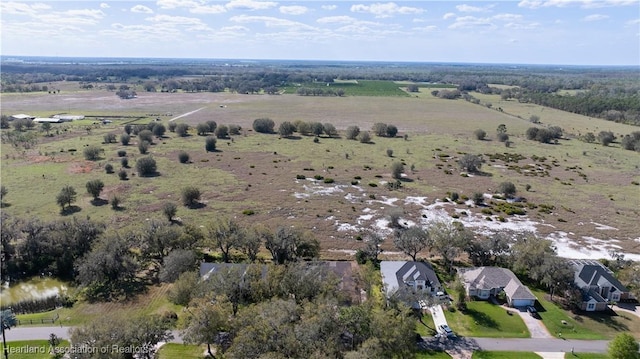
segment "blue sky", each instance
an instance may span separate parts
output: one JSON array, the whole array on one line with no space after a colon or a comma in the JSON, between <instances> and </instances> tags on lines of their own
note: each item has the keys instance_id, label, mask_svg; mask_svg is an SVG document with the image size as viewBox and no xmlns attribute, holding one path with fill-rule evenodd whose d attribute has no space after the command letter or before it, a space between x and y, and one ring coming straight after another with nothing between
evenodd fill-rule
<instances>
[{"instance_id":1,"label":"blue sky","mask_svg":"<svg viewBox=\"0 0 640 359\"><path fill-rule=\"evenodd\" d=\"M115 1L15 1L0 0L1 53L5 55L106 57L150 57L347 60L551 64L600 65L640 65L640 0L580 0L464 1L268 1L246 0L215 1L199 0Z\"/></svg>"}]
</instances>

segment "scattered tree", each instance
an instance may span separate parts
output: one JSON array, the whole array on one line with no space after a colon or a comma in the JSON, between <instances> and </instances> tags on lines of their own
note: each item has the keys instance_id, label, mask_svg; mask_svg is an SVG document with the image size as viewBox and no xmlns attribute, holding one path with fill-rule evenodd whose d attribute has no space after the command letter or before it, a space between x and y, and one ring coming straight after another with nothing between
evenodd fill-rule
<instances>
[{"instance_id":1,"label":"scattered tree","mask_svg":"<svg viewBox=\"0 0 640 359\"><path fill-rule=\"evenodd\" d=\"M372 132L377 136L382 137L387 135L387 124L378 122L380 123L375 123L372 127Z\"/></svg>"},{"instance_id":2,"label":"scattered tree","mask_svg":"<svg viewBox=\"0 0 640 359\"><path fill-rule=\"evenodd\" d=\"M386 136L394 139L398 132L398 128L394 125L388 125L386 129Z\"/></svg>"},{"instance_id":3,"label":"scattered tree","mask_svg":"<svg viewBox=\"0 0 640 359\"><path fill-rule=\"evenodd\" d=\"M112 164L108 163L105 166L105 172L108 174L110 174L114 172L114 169Z\"/></svg>"},{"instance_id":4,"label":"scattered tree","mask_svg":"<svg viewBox=\"0 0 640 359\"><path fill-rule=\"evenodd\" d=\"M165 202L162 207L162 212L164 216L165 216L170 223L173 223L173 220L177 213L177 206L175 203L171 202Z\"/></svg>"},{"instance_id":5,"label":"scattered tree","mask_svg":"<svg viewBox=\"0 0 640 359\"><path fill-rule=\"evenodd\" d=\"M126 180L128 179L128 175L125 169L120 169L118 172L118 176L120 180Z\"/></svg>"},{"instance_id":6,"label":"scattered tree","mask_svg":"<svg viewBox=\"0 0 640 359\"><path fill-rule=\"evenodd\" d=\"M537 115L531 115L529 119L530 122L535 124L539 124L540 122L540 117Z\"/></svg>"},{"instance_id":7,"label":"scattered tree","mask_svg":"<svg viewBox=\"0 0 640 359\"><path fill-rule=\"evenodd\" d=\"M359 141L362 143L370 143L371 141L371 137L368 131L364 131L366 132L361 132L359 135Z\"/></svg>"},{"instance_id":8,"label":"scattered tree","mask_svg":"<svg viewBox=\"0 0 640 359\"><path fill-rule=\"evenodd\" d=\"M431 246L430 241L429 233L423 229L417 226L415 226L401 232L401 234L394 239L394 244L396 248L411 257L413 261L416 261L418 253Z\"/></svg>"},{"instance_id":9,"label":"scattered tree","mask_svg":"<svg viewBox=\"0 0 640 359\"><path fill-rule=\"evenodd\" d=\"M243 229L237 222L230 218L226 217L219 217L207 226L209 237L212 243L212 247L216 248L221 252L223 261L226 263L230 262L231 256L231 250L237 248L242 241L245 235L245 231Z\"/></svg>"},{"instance_id":10,"label":"scattered tree","mask_svg":"<svg viewBox=\"0 0 640 359\"><path fill-rule=\"evenodd\" d=\"M274 121L268 118L260 118L253 121L253 128L256 132L263 133L273 133L275 125Z\"/></svg>"},{"instance_id":11,"label":"scattered tree","mask_svg":"<svg viewBox=\"0 0 640 359\"><path fill-rule=\"evenodd\" d=\"M212 132L214 131L210 131L210 128L208 124L204 123L200 123L196 125L196 131L197 135L202 136L206 135L208 132Z\"/></svg>"},{"instance_id":12,"label":"scattered tree","mask_svg":"<svg viewBox=\"0 0 640 359\"><path fill-rule=\"evenodd\" d=\"M481 129L478 129L474 131L474 136L479 140L484 140L486 137L486 131L485 131Z\"/></svg>"},{"instance_id":13,"label":"scattered tree","mask_svg":"<svg viewBox=\"0 0 640 359\"><path fill-rule=\"evenodd\" d=\"M153 141L153 133L149 130L145 129L145 130L140 131L137 136L138 136L139 142L143 142L145 141L152 145Z\"/></svg>"},{"instance_id":14,"label":"scattered tree","mask_svg":"<svg viewBox=\"0 0 640 359\"><path fill-rule=\"evenodd\" d=\"M177 125L177 123L173 121L172 121L168 123L168 130L171 132L175 132Z\"/></svg>"},{"instance_id":15,"label":"scattered tree","mask_svg":"<svg viewBox=\"0 0 640 359\"><path fill-rule=\"evenodd\" d=\"M186 137L188 134L189 129L189 125L185 123L179 123L175 128L175 133L181 137Z\"/></svg>"},{"instance_id":16,"label":"scattered tree","mask_svg":"<svg viewBox=\"0 0 640 359\"><path fill-rule=\"evenodd\" d=\"M102 180L98 179L94 179L87 182L86 185L87 192L91 195L92 195L94 201L97 201L100 195L100 194L104 187L104 184Z\"/></svg>"},{"instance_id":17,"label":"scattered tree","mask_svg":"<svg viewBox=\"0 0 640 359\"><path fill-rule=\"evenodd\" d=\"M166 128L163 124L159 123L155 123L155 124L152 129L152 134L158 138L162 138L166 132Z\"/></svg>"},{"instance_id":18,"label":"scattered tree","mask_svg":"<svg viewBox=\"0 0 640 359\"><path fill-rule=\"evenodd\" d=\"M357 126L348 126L346 130L346 138L352 140L358 139L357 138L360 133L360 128Z\"/></svg>"},{"instance_id":19,"label":"scattered tree","mask_svg":"<svg viewBox=\"0 0 640 359\"><path fill-rule=\"evenodd\" d=\"M511 197L516 194L517 190L516 191L516 186L511 182L503 182L499 184L498 188L498 192L503 194L507 198Z\"/></svg>"},{"instance_id":20,"label":"scattered tree","mask_svg":"<svg viewBox=\"0 0 640 359\"><path fill-rule=\"evenodd\" d=\"M506 143L509 139L509 135L505 133L498 133L497 136L498 141Z\"/></svg>"},{"instance_id":21,"label":"scattered tree","mask_svg":"<svg viewBox=\"0 0 640 359\"><path fill-rule=\"evenodd\" d=\"M472 196L472 199L475 205L483 205L484 203L484 194L480 192L474 192Z\"/></svg>"},{"instance_id":22,"label":"scattered tree","mask_svg":"<svg viewBox=\"0 0 640 359\"><path fill-rule=\"evenodd\" d=\"M136 162L136 169L139 176L143 177L147 177L152 176L157 174L157 167L155 159L149 156L140 158Z\"/></svg>"},{"instance_id":23,"label":"scattered tree","mask_svg":"<svg viewBox=\"0 0 640 359\"><path fill-rule=\"evenodd\" d=\"M8 191L5 185L0 185L0 201L3 201L8 193Z\"/></svg>"},{"instance_id":24,"label":"scattered tree","mask_svg":"<svg viewBox=\"0 0 640 359\"><path fill-rule=\"evenodd\" d=\"M113 210L118 210L120 209L120 205L122 202L121 198L117 195L113 194L109 200L110 205Z\"/></svg>"},{"instance_id":25,"label":"scattered tree","mask_svg":"<svg viewBox=\"0 0 640 359\"><path fill-rule=\"evenodd\" d=\"M278 132L281 137L285 137L285 138L290 136L294 133L295 129L295 127L292 123L288 121L285 121L280 124Z\"/></svg>"},{"instance_id":26,"label":"scattered tree","mask_svg":"<svg viewBox=\"0 0 640 359\"><path fill-rule=\"evenodd\" d=\"M150 146L150 142L146 141L140 141L138 144L138 149L141 154L147 154L148 150Z\"/></svg>"},{"instance_id":27,"label":"scattered tree","mask_svg":"<svg viewBox=\"0 0 640 359\"><path fill-rule=\"evenodd\" d=\"M102 148L93 145L86 147L83 152L85 159L91 161L96 161L100 159L100 153L102 152Z\"/></svg>"},{"instance_id":28,"label":"scattered tree","mask_svg":"<svg viewBox=\"0 0 640 359\"><path fill-rule=\"evenodd\" d=\"M178 158L180 163L188 163L190 159L189 153L188 153L185 151L180 151L178 154Z\"/></svg>"},{"instance_id":29,"label":"scattered tree","mask_svg":"<svg viewBox=\"0 0 640 359\"><path fill-rule=\"evenodd\" d=\"M213 136L207 136L207 137L205 140L205 148L206 152L214 152L216 151L216 147L217 139Z\"/></svg>"},{"instance_id":30,"label":"scattered tree","mask_svg":"<svg viewBox=\"0 0 640 359\"><path fill-rule=\"evenodd\" d=\"M507 133L507 129L505 124L500 124L497 128L497 133Z\"/></svg>"},{"instance_id":31,"label":"scattered tree","mask_svg":"<svg viewBox=\"0 0 640 359\"><path fill-rule=\"evenodd\" d=\"M214 133L216 137L220 139L224 139L229 137L229 131L228 126L224 125L218 125Z\"/></svg>"},{"instance_id":32,"label":"scattered tree","mask_svg":"<svg viewBox=\"0 0 640 359\"><path fill-rule=\"evenodd\" d=\"M62 211L66 210L65 209L65 205L70 207L73 202L75 202L77 194L73 186L65 185L61 190L57 196L56 199L57 204L61 206Z\"/></svg>"},{"instance_id":33,"label":"scattered tree","mask_svg":"<svg viewBox=\"0 0 640 359\"><path fill-rule=\"evenodd\" d=\"M615 138L616 138L612 131L602 131L597 135L598 139L603 146L607 146L613 142L614 142Z\"/></svg>"},{"instance_id":34,"label":"scattered tree","mask_svg":"<svg viewBox=\"0 0 640 359\"><path fill-rule=\"evenodd\" d=\"M428 229L431 239L432 249L442 257L445 267L449 273L453 268L453 261L468 244L472 240L472 236L470 232L464 228L460 222L456 224L449 222L439 221L432 224Z\"/></svg>"},{"instance_id":35,"label":"scattered tree","mask_svg":"<svg viewBox=\"0 0 640 359\"><path fill-rule=\"evenodd\" d=\"M159 281L172 283L178 279L181 274L193 270L197 262L196 254L191 250L179 249L174 249L162 260L163 265L159 273Z\"/></svg>"},{"instance_id":36,"label":"scattered tree","mask_svg":"<svg viewBox=\"0 0 640 359\"><path fill-rule=\"evenodd\" d=\"M640 358L639 349L639 345L635 338L631 334L627 333L619 333L609 344L608 353L611 359L636 359Z\"/></svg>"},{"instance_id":37,"label":"scattered tree","mask_svg":"<svg viewBox=\"0 0 640 359\"><path fill-rule=\"evenodd\" d=\"M229 331L229 319L231 311L227 302L219 301L213 302L209 300L201 299L192 303L189 308L189 316L186 323L188 323L183 335L185 342L199 345L203 344L207 344L207 353L211 358L215 358L210 345L215 344L220 332Z\"/></svg>"},{"instance_id":38,"label":"scattered tree","mask_svg":"<svg viewBox=\"0 0 640 359\"><path fill-rule=\"evenodd\" d=\"M461 169L471 173L478 173L482 165L482 161L480 157L476 155L470 154L466 154L460 159L459 159L458 163Z\"/></svg>"},{"instance_id":39,"label":"scattered tree","mask_svg":"<svg viewBox=\"0 0 640 359\"><path fill-rule=\"evenodd\" d=\"M404 172L404 165L401 163L403 162L393 162L391 166L391 174L394 179L401 179Z\"/></svg>"},{"instance_id":40,"label":"scattered tree","mask_svg":"<svg viewBox=\"0 0 640 359\"><path fill-rule=\"evenodd\" d=\"M121 144L125 146L129 145L130 141L130 135L125 133L120 136L120 140Z\"/></svg>"},{"instance_id":41,"label":"scattered tree","mask_svg":"<svg viewBox=\"0 0 640 359\"><path fill-rule=\"evenodd\" d=\"M323 130L326 135L331 138L332 137L336 137L338 134L338 132L334 125L330 123L324 123L323 126Z\"/></svg>"}]
</instances>

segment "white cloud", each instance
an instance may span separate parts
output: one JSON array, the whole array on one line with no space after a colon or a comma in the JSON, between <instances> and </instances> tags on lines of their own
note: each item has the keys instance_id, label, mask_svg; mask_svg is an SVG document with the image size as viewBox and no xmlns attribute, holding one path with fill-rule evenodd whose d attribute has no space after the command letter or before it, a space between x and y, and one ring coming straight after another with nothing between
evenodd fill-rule
<instances>
[{"instance_id":1,"label":"white cloud","mask_svg":"<svg viewBox=\"0 0 640 359\"><path fill-rule=\"evenodd\" d=\"M199 14L212 14L223 13L227 11L224 5L204 5L202 2L193 0L158 0L157 3L158 6L163 9L169 9L186 8L189 12Z\"/></svg>"},{"instance_id":2,"label":"white cloud","mask_svg":"<svg viewBox=\"0 0 640 359\"><path fill-rule=\"evenodd\" d=\"M329 11L337 9L337 5L323 5L320 7L324 10L331 10Z\"/></svg>"},{"instance_id":3,"label":"white cloud","mask_svg":"<svg viewBox=\"0 0 640 359\"><path fill-rule=\"evenodd\" d=\"M264 16L258 16L240 15L229 18L229 20L233 22L242 23L264 23L268 27L285 27L292 28L297 30L301 30L310 31L316 30L317 29L306 24L294 21L274 17Z\"/></svg>"},{"instance_id":4,"label":"white cloud","mask_svg":"<svg viewBox=\"0 0 640 359\"><path fill-rule=\"evenodd\" d=\"M447 13L443 15L443 19L447 20L448 19L452 18L456 16L455 13L450 12L448 13Z\"/></svg>"},{"instance_id":5,"label":"white cloud","mask_svg":"<svg viewBox=\"0 0 640 359\"><path fill-rule=\"evenodd\" d=\"M141 13L152 14L153 12L153 10L146 6L142 5L136 5L131 8L131 12L137 13Z\"/></svg>"},{"instance_id":6,"label":"white cloud","mask_svg":"<svg viewBox=\"0 0 640 359\"><path fill-rule=\"evenodd\" d=\"M365 13L369 13L374 15L380 18L389 17L393 16L397 14L403 15L412 14L420 14L424 12L424 9L412 7L402 6L398 6L396 3L390 2L388 3L377 3L369 5L362 4L352 5L350 9L353 12Z\"/></svg>"},{"instance_id":7,"label":"white cloud","mask_svg":"<svg viewBox=\"0 0 640 359\"><path fill-rule=\"evenodd\" d=\"M0 2L0 11L5 14L18 15L27 15L32 16L36 15L38 11L43 10L47 10L51 8L49 5L41 3L35 3L31 4L14 2Z\"/></svg>"},{"instance_id":8,"label":"white cloud","mask_svg":"<svg viewBox=\"0 0 640 359\"><path fill-rule=\"evenodd\" d=\"M455 22L448 27L451 29L480 28L485 29L494 29L498 27L492 22L490 18L482 18L471 16L464 16L456 18Z\"/></svg>"},{"instance_id":9,"label":"white cloud","mask_svg":"<svg viewBox=\"0 0 640 359\"><path fill-rule=\"evenodd\" d=\"M481 7L466 5L467 4L463 4L461 5L457 5L456 8L458 11L463 12L485 12L488 10L486 9Z\"/></svg>"},{"instance_id":10,"label":"white cloud","mask_svg":"<svg viewBox=\"0 0 640 359\"><path fill-rule=\"evenodd\" d=\"M191 31L210 31L211 29L204 23L198 18L178 16L173 16L167 15L161 14L163 15L156 15L152 17L147 17L145 20L156 23L159 23L163 25L163 28L167 28L179 26L183 26L186 30Z\"/></svg>"},{"instance_id":11,"label":"white cloud","mask_svg":"<svg viewBox=\"0 0 640 359\"><path fill-rule=\"evenodd\" d=\"M417 27L412 28L412 30L418 31L421 32L434 32L438 30L438 27L434 25L429 25L431 26Z\"/></svg>"},{"instance_id":12,"label":"white cloud","mask_svg":"<svg viewBox=\"0 0 640 359\"><path fill-rule=\"evenodd\" d=\"M499 14L492 16L492 19L500 20L505 21L517 21L522 19L522 15L516 14L505 13L503 14Z\"/></svg>"},{"instance_id":13,"label":"white cloud","mask_svg":"<svg viewBox=\"0 0 640 359\"><path fill-rule=\"evenodd\" d=\"M300 15L305 14L308 10L308 8L304 6L282 6L278 9L282 14L291 15Z\"/></svg>"},{"instance_id":14,"label":"white cloud","mask_svg":"<svg viewBox=\"0 0 640 359\"><path fill-rule=\"evenodd\" d=\"M277 2L264 1L246 0L232 0L224 6L231 10L249 10L249 11L270 9L277 6Z\"/></svg>"},{"instance_id":15,"label":"white cloud","mask_svg":"<svg viewBox=\"0 0 640 359\"><path fill-rule=\"evenodd\" d=\"M316 20L319 23L350 23L357 22L358 20L352 17L344 15L340 16L333 16L320 18Z\"/></svg>"},{"instance_id":16,"label":"white cloud","mask_svg":"<svg viewBox=\"0 0 640 359\"><path fill-rule=\"evenodd\" d=\"M640 3L638 0L523 0L518 3L519 7L534 9L545 7L565 7L575 5L587 9L607 7L629 6L633 5L638 6Z\"/></svg>"},{"instance_id":17,"label":"white cloud","mask_svg":"<svg viewBox=\"0 0 640 359\"><path fill-rule=\"evenodd\" d=\"M632 20L625 22L626 26L631 26L640 25L640 19L634 19L636 20Z\"/></svg>"},{"instance_id":18,"label":"white cloud","mask_svg":"<svg viewBox=\"0 0 640 359\"><path fill-rule=\"evenodd\" d=\"M583 21L591 22L592 21L598 21L603 20L609 18L609 16L601 14L591 14L593 15L589 15L583 18Z\"/></svg>"},{"instance_id":19,"label":"white cloud","mask_svg":"<svg viewBox=\"0 0 640 359\"><path fill-rule=\"evenodd\" d=\"M109 4L105 3L101 3L100 6L100 8L105 9L106 9L110 8Z\"/></svg>"},{"instance_id":20,"label":"white cloud","mask_svg":"<svg viewBox=\"0 0 640 359\"><path fill-rule=\"evenodd\" d=\"M491 29L496 29L499 25L510 29L533 29L539 27L541 24L534 22L527 22L523 20L523 16L518 14L502 13L504 14L498 14L488 17L483 17L467 16L457 17L454 23L449 26L450 29L463 29L468 28Z\"/></svg>"}]
</instances>

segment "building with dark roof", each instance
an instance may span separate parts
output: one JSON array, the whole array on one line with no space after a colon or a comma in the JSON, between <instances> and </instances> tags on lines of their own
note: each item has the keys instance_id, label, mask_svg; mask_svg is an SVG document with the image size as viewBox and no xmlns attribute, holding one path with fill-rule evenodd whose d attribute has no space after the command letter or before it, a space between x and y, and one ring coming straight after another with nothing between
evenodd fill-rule
<instances>
[{"instance_id":1,"label":"building with dark roof","mask_svg":"<svg viewBox=\"0 0 640 359\"><path fill-rule=\"evenodd\" d=\"M480 299L488 299L492 296L496 296L504 291L509 305L513 307L519 307L534 306L537 299L529 289L523 285L514 273L508 269L497 267L477 267L473 268L466 268L460 271L460 276L464 284L468 296Z\"/></svg>"},{"instance_id":2,"label":"building with dark roof","mask_svg":"<svg viewBox=\"0 0 640 359\"><path fill-rule=\"evenodd\" d=\"M405 292L414 294L418 297L421 295L435 296L438 292L442 292L443 288L433 268L428 262L386 261L381 261L380 267L384 288L387 298L390 298L398 293ZM417 303L412 303L412 307L420 307Z\"/></svg>"},{"instance_id":3,"label":"building with dark roof","mask_svg":"<svg viewBox=\"0 0 640 359\"><path fill-rule=\"evenodd\" d=\"M574 283L582 292L583 296L583 300L581 304L581 309L587 311L599 311L607 309L607 304L623 301L632 300L633 298L628 289L615 277L611 271L598 261L592 260L571 260L570 263L574 270Z\"/></svg>"}]
</instances>

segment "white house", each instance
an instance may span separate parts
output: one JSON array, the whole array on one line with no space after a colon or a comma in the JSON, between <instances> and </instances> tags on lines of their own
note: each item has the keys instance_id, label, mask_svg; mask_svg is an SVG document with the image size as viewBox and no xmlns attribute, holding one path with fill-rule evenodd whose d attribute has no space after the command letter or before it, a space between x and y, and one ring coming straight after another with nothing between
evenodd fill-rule
<instances>
[{"instance_id":1,"label":"white house","mask_svg":"<svg viewBox=\"0 0 640 359\"><path fill-rule=\"evenodd\" d=\"M581 289L583 296L583 300L580 306L582 310L591 311L600 311L606 309L608 303L624 301L633 299L628 289L616 279L611 271L599 262L594 260L573 260L569 262L572 266L574 270L574 282L577 287Z\"/></svg>"}]
</instances>

